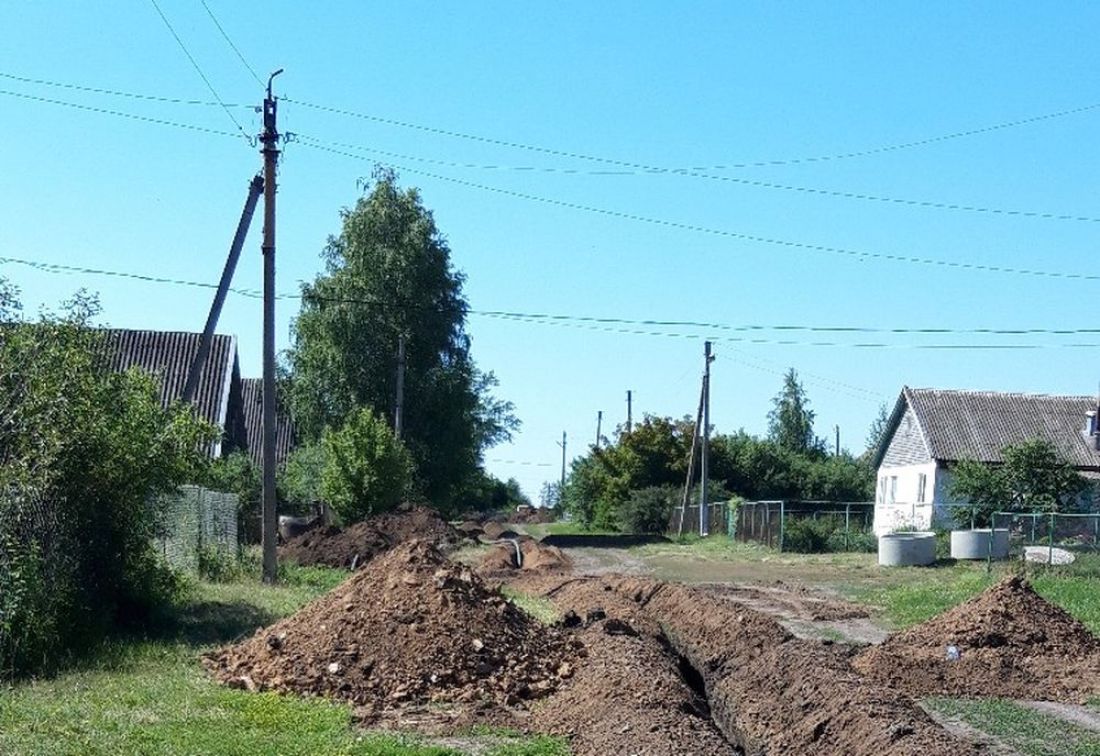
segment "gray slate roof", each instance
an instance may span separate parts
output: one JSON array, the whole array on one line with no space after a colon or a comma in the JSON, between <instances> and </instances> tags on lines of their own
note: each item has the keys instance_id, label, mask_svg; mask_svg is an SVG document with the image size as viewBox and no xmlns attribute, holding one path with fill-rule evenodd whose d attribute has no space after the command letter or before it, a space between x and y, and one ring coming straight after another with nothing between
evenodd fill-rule
<instances>
[{"instance_id":1,"label":"gray slate roof","mask_svg":"<svg viewBox=\"0 0 1100 756\"><path fill-rule=\"evenodd\" d=\"M164 407L181 398L191 363L198 350L201 334L188 332L169 332L123 329L105 329L106 355L108 368L121 372L135 366L154 375L158 381L160 401ZM231 411L231 401L239 401L239 395L231 397L232 390L240 377L235 336L215 335L199 383L194 402L199 415L223 430L226 439L232 443L240 429L233 427L235 413ZM222 446L220 441L215 443L210 451L212 456L220 456Z\"/></svg>"},{"instance_id":2,"label":"gray slate roof","mask_svg":"<svg viewBox=\"0 0 1100 756\"><path fill-rule=\"evenodd\" d=\"M255 464L262 465L262 378L247 378L242 380L243 412L246 442L249 454ZM294 447L294 428L286 414L277 405L276 418L276 463L282 465Z\"/></svg>"},{"instance_id":3,"label":"gray slate roof","mask_svg":"<svg viewBox=\"0 0 1100 756\"><path fill-rule=\"evenodd\" d=\"M904 387L875 456L875 467L880 464L887 446L908 406L912 407L930 453L934 460L947 462L965 459L994 463L1004 461L1001 452L1005 446L1036 438L1050 442L1069 463L1080 469L1100 470L1100 454L1085 433L1086 412L1097 410L1097 397L1069 396L976 391L925 389Z\"/></svg>"}]
</instances>

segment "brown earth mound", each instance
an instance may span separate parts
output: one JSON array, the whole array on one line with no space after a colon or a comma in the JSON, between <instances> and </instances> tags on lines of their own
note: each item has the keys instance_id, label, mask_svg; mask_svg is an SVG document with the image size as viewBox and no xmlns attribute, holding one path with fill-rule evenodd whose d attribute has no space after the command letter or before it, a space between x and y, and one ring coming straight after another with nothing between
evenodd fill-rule
<instances>
[{"instance_id":1,"label":"brown earth mound","mask_svg":"<svg viewBox=\"0 0 1100 756\"><path fill-rule=\"evenodd\" d=\"M519 537L512 542L496 544L485 556L478 565L478 571L482 573L494 573L519 569L527 571L563 571L571 569L572 562L561 550L553 546L546 546L531 537ZM520 555L516 554L516 544L518 544ZM521 564L517 564L517 557L521 557Z\"/></svg>"},{"instance_id":2,"label":"brown earth mound","mask_svg":"<svg viewBox=\"0 0 1100 756\"><path fill-rule=\"evenodd\" d=\"M326 696L348 700L372 712L425 703L476 702L513 706L551 693L575 667L568 662L582 644L561 630L542 626L496 592L489 591L472 571L449 561L430 543L413 541L380 555L332 591L311 603L294 615L260 631L247 640L209 655L204 662L218 680L237 687Z\"/></svg>"},{"instance_id":3,"label":"brown earth mound","mask_svg":"<svg viewBox=\"0 0 1100 756\"><path fill-rule=\"evenodd\" d=\"M316 565L349 568L361 566L378 554L413 538L429 541L440 547L451 547L461 540L462 534L447 522L434 510L424 507L418 507L408 511L381 514L343 529L332 527L314 529L290 540L279 549L279 557L305 566Z\"/></svg>"},{"instance_id":4,"label":"brown earth mound","mask_svg":"<svg viewBox=\"0 0 1100 756\"><path fill-rule=\"evenodd\" d=\"M1100 692L1100 641L1081 623L1034 592L1025 579L1011 576L970 600L926 622L890 637L884 644L869 649L853 659L853 666L868 677L918 696L931 694L989 696L1080 702ZM961 658L948 660L948 645L956 645Z\"/></svg>"}]
</instances>

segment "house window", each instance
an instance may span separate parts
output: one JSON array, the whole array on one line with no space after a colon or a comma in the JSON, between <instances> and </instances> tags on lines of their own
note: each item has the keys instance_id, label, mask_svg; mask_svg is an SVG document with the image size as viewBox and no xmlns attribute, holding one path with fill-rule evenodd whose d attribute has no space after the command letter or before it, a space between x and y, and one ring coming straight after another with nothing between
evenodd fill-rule
<instances>
[{"instance_id":1,"label":"house window","mask_svg":"<svg viewBox=\"0 0 1100 756\"><path fill-rule=\"evenodd\" d=\"M885 476L878 479L877 501L881 504L885 502L886 480Z\"/></svg>"},{"instance_id":2,"label":"house window","mask_svg":"<svg viewBox=\"0 0 1100 756\"><path fill-rule=\"evenodd\" d=\"M889 486L887 503L892 504L896 502L897 484L897 476L890 476L889 481Z\"/></svg>"},{"instance_id":3,"label":"house window","mask_svg":"<svg viewBox=\"0 0 1100 756\"><path fill-rule=\"evenodd\" d=\"M917 498L917 503L925 503L927 478L926 474L922 473L918 475Z\"/></svg>"}]
</instances>

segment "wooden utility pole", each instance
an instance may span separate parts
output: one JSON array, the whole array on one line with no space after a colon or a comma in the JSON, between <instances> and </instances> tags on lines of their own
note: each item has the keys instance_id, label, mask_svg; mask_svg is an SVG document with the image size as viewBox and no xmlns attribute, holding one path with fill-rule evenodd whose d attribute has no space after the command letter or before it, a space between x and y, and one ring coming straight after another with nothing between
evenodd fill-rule
<instances>
[{"instance_id":1,"label":"wooden utility pole","mask_svg":"<svg viewBox=\"0 0 1100 756\"><path fill-rule=\"evenodd\" d=\"M686 513L686 509L690 501L691 486L694 480L696 453L700 432L700 425L702 421L704 400L704 392L701 387L698 407L695 422L693 429L692 441L689 456L689 466L684 491L681 502L680 515L677 536L682 535Z\"/></svg>"},{"instance_id":2,"label":"wooden utility pole","mask_svg":"<svg viewBox=\"0 0 1100 756\"><path fill-rule=\"evenodd\" d=\"M396 379L396 396L394 416L394 431L395 435L398 439L402 438L403 429L404 389L406 362L406 344L405 335L400 335L398 342L397 372Z\"/></svg>"},{"instance_id":3,"label":"wooden utility pole","mask_svg":"<svg viewBox=\"0 0 1100 756\"><path fill-rule=\"evenodd\" d=\"M628 389L626 393L627 409L627 414L626 429L629 434L632 430L632 391Z\"/></svg>"},{"instance_id":4,"label":"wooden utility pole","mask_svg":"<svg viewBox=\"0 0 1100 756\"><path fill-rule=\"evenodd\" d=\"M191 364L182 397L183 403L191 403L194 398L202 372L210 350L215 330L249 229L259 197L263 190L264 177L257 175L251 180L245 204L236 232L232 241L222 275L211 306L200 341L199 348Z\"/></svg>"},{"instance_id":5,"label":"wooden utility pole","mask_svg":"<svg viewBox=\"0 0 1100 756\"><path fill-rule=\"evenodd\" d=\"M562 434L562 440L558 443L562 450L561 473L559 495L559 504L564 508L564 502L566 478L566 458L567 436L564 430Z\"/></svg>"},{"instance_id":6,"label":"wooden utility pole","mask_svg":"<svg viewBox=\"0 0 1100 756\"><path fill-rule=\"evenodd\" d=\"M834 425L835 435L835 456L839 457L841 452L840 441L840 429L839 425Z\"/></svg>"},{"instance_id":7,"label":"wooden utility pole","mask_svg":"<svg viewBox=\"0 0 1100 756\"><path fill-rule=\"evenodd\" d=\"M707 497L709 466L709 449L710 427L709 419L710 403L710 366L713 359L711 352L711 341L705 341L705 368L703 380L703 407L702 430L703 438L701 454L701 479L699 528L700 536L709 536L709 521L707 509L708 502Z\"/></svg>"},{"instance_id":8,"label":"wooden utility pole","mask_svg":"<svg viewBox=\"0 0 1100 756\"><path fill-rule=\"evenodd\" d=\"M274 583L277 579L276 543L277 534L276 509L276 462L275 457L276 427L275 330L276 174L279 135L276 122L277 102L272 93L272 80L281 73L281 68L269 76L263 108L263 131L260 137L264 162L264 219L262 251L263 255L263 354L262 429L262 578L265 583Z\"/></svg>"},{"instance_id":9,"label":"wooden utility pole","mask_svg":"<svg viewBox=\"0 0 1100 756\"><path fill-rule=\"evenodd\" d=\"M597 416L597 424L595 444L595 448L598 450L600 447L601 439L602 417L602 410L599 410Z\"/></svg>"}]
</instances>

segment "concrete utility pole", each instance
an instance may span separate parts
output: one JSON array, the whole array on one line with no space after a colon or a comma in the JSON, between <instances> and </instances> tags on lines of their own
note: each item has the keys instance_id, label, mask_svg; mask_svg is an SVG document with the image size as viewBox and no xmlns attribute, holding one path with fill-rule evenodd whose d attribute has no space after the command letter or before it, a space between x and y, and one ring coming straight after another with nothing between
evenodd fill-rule
<instances>
[{"instance_id":1,"label":"concrete utility pole","mask_svg":"<svg viewBox=\"0 0 1100 756\"><path fill-rule=\"evenodd\" d=\"M839 425L834 425L835 435L835 456L839 457L841 452L840 441L840 429Z\"/></svg>"},{"instance_id":2,"label":"concrete utility pole","mask_svg":"<svg viewBox=\"0 0 1100 756\"><path fill-rule=\"evenodd\" d=\"M602 410L598 411L597 420L597 424L595 444L595 448L598 450L600 447L601 439L602 417Z\"/></svg>"},{"instance_id":3,"label":"concrete utility pole","mask_svg":"<svg viewBox=\"0 0 1100 756\"><path fill-rule=\"evenodd\" d=\"M275 343L275 317L276 169L279 152L278 143L280 137L276 124L277 102L272 93L272 80L281 73L280 68L269 77L263 108L263 131L260 136L264 161L264 221L262 250L263 256L263 357L262 424L262 578L265 583L274 583L277 579L276 544L276 462L275 458L276 426Z\"/></svg>"},{"instance_id":4,"label":"concrete utility pole","mask_svg":"<svg viewBox=\"0 0 1100 756\"><path fill-rule=\"evenodd\" d=\"M626 430L628 434L632 431L632 391L628 389L626 393L627 409L627 413Z\"/></svg>"},{"instance_id":5,"label":"concrete utility pole","mask_svg":"<svg viewBox=\"0 0 1100 756\"><path fill-rule=\"evenodd\" d=\"M701 536L709 536L709 524L707 514L707 497L709 466L709 449L710 427L709 419L710 403L710 365L714 358L711 354L711 341L705 341L705 368L703 380L703 417L702 424L703 440L701 452L701 482L699 532Z\"/></svg>"},{"instance_id":6,"label":"concrete utility pole","mask_svg":"<svg viewBox=\"0 0 1100 756\"><path fill-rule=\"evenodd\" d=\"M405 350L406 344L405 335L400 335L398 342L397 372L396 381L396 397L394 417L394 431L395 435L398 439L402 439L403 427L404 393L404 386L406 363L406 354Z\"/></svg>"},{"instance_id":7,"label":"concrete utility pole","mask_svg":"<svg viewBox=\"0 0 1100 756\"><path fill-rule=\"evenodd\" d=\"M697 411L690 450L688 471L681 503L678 530L678 536L683 534L684 523L686 510L690 500L691 486L694 480L696 454L700 433L700 427L702 420L704 404L704 395L705 387L701 387L699 398L699 403Z\"/></svg>"},{"instance_id":8,"label":"concrete utility pole","mask_svg":"<svg viewBox=\"0 0 1100 756\"><path fill-rule=\"evenodd\" d=\"M191 403L194 398L202 372L210 350L214 333L250 226L259 197L263 190L263 176L257 175L250 182L248 195L227 258L218 287L215 294L201 338L199 348L190 367L182 398L183 403Z\"/></svg>"}]
</instances>

